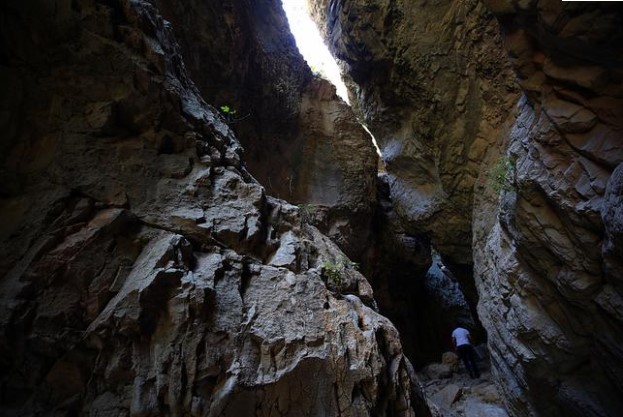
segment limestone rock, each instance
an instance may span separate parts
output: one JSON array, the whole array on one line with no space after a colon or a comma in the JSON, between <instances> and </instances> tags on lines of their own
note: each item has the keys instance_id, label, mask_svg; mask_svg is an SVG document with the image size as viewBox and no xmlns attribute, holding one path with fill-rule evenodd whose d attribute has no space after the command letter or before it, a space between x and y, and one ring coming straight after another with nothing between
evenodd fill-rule
<instances>
[{"instance_id":1,"label":"limestone rock","mask_svg":"<svg viewBox=\"0 0 623 417\"><path fill-rule=\"evenodd\" d=\"M422 371L426 375L431 379L450 378L452 375L453 371L449 365L444 363L438 364L440 363L433 363L426 366Z\"/></svg>"},{"instance_id":2,"label":"limestone rock","mask_svg":"<svg viewBox=\"0 0 623 417\"><path fill-rule=\"evenodd\" d=\"M464 408L464 412L466 416L475 417L508 417L507 412L501 407L497 405L486 403L481 402L477 400L471 398L466 401Z\"/></svg>"},{"instance_id":3,"label":"limestone rock","mask_svg":"<svg viewBox=\"0 0 623 417\"><path fill-rule=\"evenodd\" d=\"M623 164L620 164L613 172L608 182L601 213L605 231L605 238L602 248L603 254L605 261L605 270L608 281L620 289L620 284L623 271Z\"/></svg>"},{"instance_id":4,"label":"limestone rock","mask_svg":"<svg viewBox=\"0 0 623 417\"><path fill-rule=\"evenodd\" d=\"M426 234L435 248L450 261L457 264L471 264L471 212L469 208L473 190L486 154L494 151L497 140L510 120L518 92L511 69L506 60L496 20L476 1L428 2L342 1L314 0L310 4L310 8L329 45L349 80L351 100L378 141L388 173L392 200L407 232L413 234Z\"/></svg>"},{"instance_id":5,"label":"limestone rock","mask_svg":"<svg viewBox=\"0 0 623 417\"><path fill-rule=\"evenodd\" d=\"M401 331L408 353L418 368L438 358L441 353L451 348L448 337L458 316L478 324L475 314L478 297L471 270L472 227L471 222L474 186L483 179L482 173L490 169L484 161L498 156L497 146L513 119L513 109L519 93L512 70L506 59L497 23L481 4L475 1L432 2L384 1L334 1L318 0L310 2L310 8L328 44L341 65L350 88L351 102L377 139L387 172L382 180L387 186L391 210L384 209L380 222L382 230L393 228L394 238L381 237L382 245L393 249L374 254L385 261L371 276L379 304ZM456 281L452 281L433 263L430 255L414 263L402 241L403 236L418 242L422 254L429 254L432 245L452 272Z\"/></svg>"},{"instance_id":6,"label":"limestone rock","mask_svg":"<svg viewBox=\"0 0 623 417\"><path fill-rule=\"evenodd\" d=\"M619 12L607 4L594 8L543 1L523 5L513 4L514 10L505 12L499 17L507 34L510 58L527 97L519 102L518 118L511 134L510 154L513 160L513 187L500 197L498 225L477 215L475 227L483 228L474 258L481 302L479 309L483 322L489 330L493 366L497 370L511 415L613 416L619 414L622 388L618 375L623 352L619 348L622 322L617 314L620 291L605 271L619 271L621 266L607 254L621 250L608 236L612 219L620 198L608 199L606 191L609 184L616 184L616 166L620 164L622 148L614 143L620 136L621 122L609 118L621 110L618 72L610 63L621 62ZM476 202L479 212L496 209L484 196ZM587 38L578 29L588 24L595 28ZM546 33L548 40L544 43L534 42L536 33ZM537 19L523 19L526 13L534 13ZM542 70L546 77L536 75Z\"/></svg>"},{"instance_id":7,"label":"limestone rock","mask_svg":"<svg viewBox=\"0 0 623 417\"><path fill-rule=\"evenodd\" d=\"M329 82L314 75L298 51L279 0L261 0L248 3L233 1L218 4L195 0L185 1L157 0L164 17L171 22L187 67L203 96L219 106L226 105L233 113L225 114L245 150L245 164L249 171L265 188L269 194L296 204L308 206L312 211L324 211L323 219L310 218L323 232L331 236L349 256L359 259L370 244L371 223L375 202L377 156L369 136L357 121L353 112L335 93L335 89Z\"/></svg>"},{"instance_id":8,"label":"limestone rock","mask_svg":"<svg viewBox=\"0 0 623 417\"><path fill-rule=\"evenodd\" d=\"M616 416L623 409L621 376L623 369L620 269L621 247L618 216L620 209L620 166L623 159L621 112L622 17L620 8L613 4L594 5L552 1L498 1L473 2L339 1L315 0L310 7L349 79L350 97L378 140L387 166L392 200L406 232L429 238L459 279L473 307L477 300L479 315L487 332L493 369L502 390L511 416Z\"/></svg>"},{"instance_id":9,"label":"limestone rock","mask_svg":"<svg viewBox=\"0 0 623 417\"><path fill-rule=\"evenodd\" d=\"M349 271L337 288L329 286L322 274L323 261L347 257L332 241L304 221L300 208L266 195L265 189L247 172L239 142L223 116L206 103L188 74L171 25L159 15L159 2L116 1L11 3L0 7L1 72L0 121L8 139L2 141L0 222L0 386L2 415L183 416L236 416L260 414L366 416L427 416L427 412L412 366L403 354L396 328L376 311L370 284L357 271Z\"/></svg>"},{"instance_id":10,"label":"limestone rock","mask_svg":"<svg viewBox=\"0 0 623 417\"><path fill-rule=\"evenodd\" d=\"M458 355L453 352L444 352L442 356L442 361L441 363L446 365L454 372L458 371L459 365L459 359Z\"/></svg>"},{"instance_id":11,"label":"limestone rock","mask_svg":"<svg viewBox=\"0 0 623 417\"><path fill-rule=\"evenodd\" d=\"M461 394L461 388L458 386L453 384L449 384L434 395L432 396L431 401L438 405L441 410L449 410L454 402L458 400Z\"/></svg>"}]
</instances>

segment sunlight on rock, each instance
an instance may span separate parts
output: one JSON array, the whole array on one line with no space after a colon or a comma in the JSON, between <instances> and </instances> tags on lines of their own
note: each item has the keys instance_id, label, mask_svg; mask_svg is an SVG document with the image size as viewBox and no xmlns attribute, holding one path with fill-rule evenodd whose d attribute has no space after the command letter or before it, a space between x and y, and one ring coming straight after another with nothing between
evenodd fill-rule
<instances>
[{"instance_id":1,"label":"sunlight on rock","mask_svg":"<svg viewBox=\"0 0 623 417\"><path fill-rule=\"evenodd\" d=\"M311 19L306 8L306 3L300 0L282 0L283 7L287 15L291 31L296 41L299 50L312 70L314 72L327 79L336 86L337 93L344 101L349 102L346 87L341 77L339 67L324 42L315 24Z\"/></svg>"}]
</instances>

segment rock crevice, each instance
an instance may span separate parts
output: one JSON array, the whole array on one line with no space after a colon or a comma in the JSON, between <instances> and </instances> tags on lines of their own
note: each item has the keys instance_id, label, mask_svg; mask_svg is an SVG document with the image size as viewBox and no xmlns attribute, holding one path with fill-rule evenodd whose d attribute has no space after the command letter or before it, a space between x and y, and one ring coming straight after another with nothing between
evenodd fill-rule
<instances>
[{"instance_id":1,"label":"rock crevice","mask_svg":"<svg viewBox=\"0 0 623 417\"><path fill-rule=\"evenodd\" d=\"M2 140L0 266L0 415L118 416L365 415L425 416L429 414L394 326L376 311L370 285L357 270L344 271L342 279L330 282L323 262L347 258L336 244L305 221L302 209L270 196L247 170L242 149L227 117L206 102L187 71L187 58L175 39L176 22L163 19L165 2L117 1L61 1L54 3L2 4L0 16L2 86L0 123L7 126L8 140ZM280 13L265 1L265 17ZM355 204L370 204L361 195L352 197ZM301 96L287 96L297 103Z\"/></svg>"},{"instance_id":2,"label":"rock crevice","mask_svg":"<svg viewBox=\"0 0 623 417\"><path fill-rule=\"evenodd\" d=\"M620 297L620 248L618 220L621 151L621 12L615 4L594 5L548 1L521 2L509 1L408 3L400 1L352 2L315 0L310 7L349 79L351 98L379 141L390 179L391 195L406 230L428 236L461 281L468 297L477 300L479 315L488 334L494 376L499 380L510 414L520 416L616 416L620 409L621 320L616 306ZM476 297L469 297L470 284Z\"/></svg>"}]
</instances>

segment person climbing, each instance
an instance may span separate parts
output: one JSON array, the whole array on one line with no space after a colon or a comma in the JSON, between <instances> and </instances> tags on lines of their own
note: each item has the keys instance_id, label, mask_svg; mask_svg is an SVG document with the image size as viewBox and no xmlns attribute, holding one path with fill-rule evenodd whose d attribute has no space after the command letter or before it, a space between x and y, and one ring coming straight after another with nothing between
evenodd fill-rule
<instances>
[{"instance_id":1,"label":"person climbing","mask_svg":"<svg viewBox=\"0 0 623 417\"><path fill-rule=\"evenodd\" d=\"M471 336L469 331L461 326L457 326L452 333L452 338L455 350L465 365L471 378L473 379L481 377L476 361L476 353L474 348L471 343Z\"/></svg>"}]
</instances>

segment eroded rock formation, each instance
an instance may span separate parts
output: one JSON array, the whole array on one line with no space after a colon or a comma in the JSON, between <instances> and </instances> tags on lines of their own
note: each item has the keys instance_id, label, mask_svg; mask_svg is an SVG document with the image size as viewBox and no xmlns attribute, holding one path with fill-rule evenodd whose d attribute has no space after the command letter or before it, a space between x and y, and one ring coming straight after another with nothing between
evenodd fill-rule
<instances>
[{"instance_id":1,"label":"eroded rock formation","mask_svg":"<svg viewBox=\"0 0 623 417\"><path fill-rule=\"evenodd\" d=\"M424 234L408 234L399 216L393 207L385 175L379 177L380 209L377 214L375 235L377 236L376 244L368 259L370 269L365 273L374 289L375 297L380 309L396 326L400 332L405 352L417 369L432 361L439 361L443 352L452 348L450 336L458 321L474 329L474 335L482 336L475 330L478 326L475 322L475 308L470 308L457 282L456 278L431 249L429 240Z\"/></svg>"},{"instance_id":2,"label":"eroded rock formation","mask_svg":"<svg viewBox=\"0 0 623 417\"><path fill-rule=\"evenodd\" d=\"M228 115L232 127L245 150L245 163L251 173L266 189L269 194L296 204L303 204L318 217L317 226L337 241L350 257L360 258L370 242L371 221L376 201L376 167L378 158L368 135L357 121L350 107L336 95L334 87L327 81L313 74L296 47L280 0L226 1L214 2L157 0L165 18L170 21L180 43L185 64L203 96L216 105L227 105L237 113Z\"/></svg>"},{"instance_id":3,"label":"eroded rock formation","mask_svg":"<svg viewBox=\"0 0 623 417\"><path fill-rule=\"evenodd\" d=\"M450 261L457 264L471 264L471 213L472 189L482 170L482 162L489 153L494 153L506 124L511 122L512 107L516 101L518 90L510 67L507 63L495 19L486 13L483 5L476 1L436 2L416 3L407 0L339 1L319 0L311 2L311 8L335 55L350 79L351 100L378 141L389 176L392 201L408 232L426 232L435 248Z\"/></svg>"},{"instance_id":4,"label":"eroded rock formation","mask_svg":"<svg viewBox=\"0 0 623 417\"><path fill-rule=\"evenodd\" d=\"M509 403L517 415L616 416L622 408L623 334L621 267L612 257L621 258L622 248L615 216L621 205L619 166L623 160L623 92L621 88L623 56L621 48L623 16L619 8L606 5L590 6L545 1L527 5L493 1L489 6L499 17L505 33L505 44L525 95L519 103L517 120L511 132L509 185L502 193L498 205L499 215L494 224L478 215L476 219L483 233L475 241L475 263L481 296L480 312L490 331L492 352L500 378L505 381Z\"/></svg>"},{"instance_id":5,"label":"eroded rock formation","mask_svg":"<svg viewBox=\"0 0 623 417\"><path fill-rule=\"evenodd\" d=\"M472 218L473 188L476 183L486 181L487 161L497 159L504 136L514 120L512 108L518 97L518 89L504 50L496 21L478 1L412 3L408 1L377 1L368 2L311 1L311 10L349 79L351 100L379 143L385 163L393 208L400 219L402 234L425 237L451 268L475 312L478 297L472 273ZM395 275L402 284L396 297L413 299L422 293L426 272L406 269ZM454 325L454 317L446 321L428 318L427 314L417 320L430 326L423 334L434 335L437 356L450 347L447 343L441 348L440 335ZM413 311L427 312L421 303ZM421 340L409 340L413 344L422 344ZM431 359L432 349L424 358Z\"/></svg>"},{"instance_id":6,"label":"eroded rock formation","mask_svg":"<svg viewBox=\"0 0 623 417\"><path fill-rule=\"evenodd\" d=\"M437 2L316 0L311 7L351 81L351 94L381 146L389 174L394 177L391 193L407 230L428 234L436 248L455 266L467 267L462 281L478 291L480 316L489 334L493 368L504 390L509 411L516 416L616 416L622 408L623 330L621 272L620 184L622 156L622 15L617 5L574 4L554 1L451 1Z\"/></svg>"},{"instance_id":7,"label":"eroded rock formation","mask_svg":"<svg viewBox=\"0 0 623 417\"><path fill-rule=\"evenodd\" d=\"M398 334L389 321L375 312L369 284L356 270L345 269L333 280L323 271L323 261L336 262L344 256L335 244L305 222L299 208L269 196L245 169L239 143L224 119L205 101L189 77L170 22L162 19L154 2L125 0L12 3L0 5L2 125L0 311L0 411L1 415L112 416L380 415L405 416L428 415L409 363L403 356Z\"/></svg>"}]
</instances>

